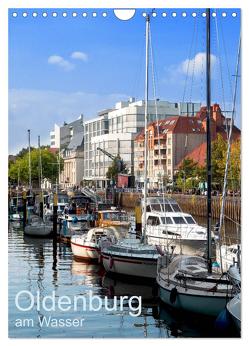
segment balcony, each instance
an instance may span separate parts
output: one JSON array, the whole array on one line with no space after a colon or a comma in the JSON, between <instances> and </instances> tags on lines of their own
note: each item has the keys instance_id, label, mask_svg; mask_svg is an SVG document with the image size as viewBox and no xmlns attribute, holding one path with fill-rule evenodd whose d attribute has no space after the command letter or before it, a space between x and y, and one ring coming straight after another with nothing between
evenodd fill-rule
<instances>
[{"instance_id":1,"label":"balcony","mask_svg":"<svg viewBox=\"0 0 249 346\"><path fill-rule=\"evenodd\" d=\"M154 146L154 150L159 149L166 149L167 148L166 144L162 144L158 145L158 144Z\"/></svg>"}]
</instances>

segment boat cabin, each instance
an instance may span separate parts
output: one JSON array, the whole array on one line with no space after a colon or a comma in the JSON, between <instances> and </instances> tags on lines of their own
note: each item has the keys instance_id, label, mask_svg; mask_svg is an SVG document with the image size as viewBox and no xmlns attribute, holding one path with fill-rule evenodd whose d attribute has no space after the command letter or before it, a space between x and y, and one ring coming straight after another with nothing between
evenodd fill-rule
<instances>
[{"instance_id":1,"label":"boat cabin","mask_svg":"<svg viewBox=\"0 0 249 346\"><path fill-rule=\"evenodd\" d=\"M98 227L113 226L117 225L118 226L129 226L129 222L127 213L125 211L114 209L111 209L107 210L101 210L97 212L97 218L96 223Z\"/></svg>"},{"instance_id":2,"label":"boat cabin","mask_svg":"<svg viewBox=\"0 0 249 346\"><path fill-rule=\"evenodd\" d=\"M148 213L147 216L147 225L151 226L168 225L174 226L177 225L182 225L186 226L191 225L196 225L196 222L191 215L181 213L181 215L179 215L176 213L171 213L171 215L165 216L159 216Z\"/></svg>"}]
</instances>

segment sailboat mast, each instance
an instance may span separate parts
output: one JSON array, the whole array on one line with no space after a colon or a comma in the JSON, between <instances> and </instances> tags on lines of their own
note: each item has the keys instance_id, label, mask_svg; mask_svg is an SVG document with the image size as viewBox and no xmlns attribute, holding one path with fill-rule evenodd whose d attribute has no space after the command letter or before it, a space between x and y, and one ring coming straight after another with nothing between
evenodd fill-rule
<instances>
[{"instance_id":1,"label":"sailboat mast","mask_svg":"<svg viewBox=\"0 0 249 346\"><path fill-rule=\"evenodd\" d=\"M212 202L211 195L211 186L212 182L211 169L212 169L211 162L211 128L210 124L211 120L210 118L211 108L211 60L210 58L211 54L210 49L211 45L210 38L210 9L206 9L206 82L207 96L206 94L207 112L206 123L207 127L206 132L207 130L207 254L208 272L211 273L212 271L212 256L211 249L212 251L211 236L212 221L211 200Z\"/></svg>"},{"instance_id":2,"label":"sailboat mast","mask_svg":"<svg viewBox=\"0 0 249 346\"><path fill-rule=\"evenodd\" d=\"M149 86L148 82L149 64L149 36L150 18L149 14L147 14L146 19L146 45L145 78L145 131L145 135L144 156L144 203L143 224L143 233L144 243L146 243L147 242L146 237L146 214L147 200L148 188L148 184L147 180L148 180L147 174L148 168L148 131L147 127L148 115L148 96Z\"/></svg>"},{"instance_id":3,"label":"sailboat mast","mask_svg":"<svg viewBox=\"0 0 249 346\"><path fill-rule=\"evenodd\" d=\"M40 173L39 171L40 177L40 187L41 189L42 181L42 161L41 154L40 139L40 135L38 136L38 140L39 156L39 163Z\"/></svg>"},{"instance_id":4,"label":"sailboat mast","mask_svg":"<svg viewBox=\"0 0 249 346\"><path fill-rule=\"evenodd\" d=\"M28 156L29 172L29 185L30 195L31 193L32 188L31 177L31 155L30 140L30 129L28 129L28 150L29 156Z\"/></svg>"}]
</instances>

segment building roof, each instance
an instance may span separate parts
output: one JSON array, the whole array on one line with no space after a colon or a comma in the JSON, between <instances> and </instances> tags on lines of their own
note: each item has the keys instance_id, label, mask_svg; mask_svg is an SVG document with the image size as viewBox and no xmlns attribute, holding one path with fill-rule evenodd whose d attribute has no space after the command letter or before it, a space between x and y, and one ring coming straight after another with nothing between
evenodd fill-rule
<instances>
[{"instance_id":1,"label":"building roof","mask_svg":"<svg viewBox=\"0 0 249 346\"><path fill-rule=\"evenodd\" d=\"M70 142L67 147L67 149L72 150L76 150L78 148L83 146L83 140L84 136L83 132L79 132L79 133L74 134Z\"/></svg>"},{"instance_id":2,"label":"building roof","mask_svg":"<svg viewBox=\"0 0 249 346\"><path fill-rule=\"evenodd\" d=\"M195 117L191 116L192 117L184 116L170 116L163 120L155 121L151 122L148 126L148 128L153 127L155 132L154 136L157 136L159 131L159 135L165 135L168 133L193 133L204 134L205 132L205 128L204 128L201 120ZM136 136L135 140L142 140L144 137L144 130L143 130Z\"/></svg>"}]
</instances>

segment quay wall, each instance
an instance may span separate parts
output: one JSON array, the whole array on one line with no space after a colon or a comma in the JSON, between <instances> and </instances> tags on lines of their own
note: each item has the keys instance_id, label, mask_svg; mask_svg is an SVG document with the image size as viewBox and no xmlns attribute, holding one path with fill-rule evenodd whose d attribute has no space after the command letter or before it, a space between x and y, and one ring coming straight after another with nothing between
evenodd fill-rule
<instances>
[{"instance_id":1,"label":"quay wall","mask_svg":"<svg viewBox=\"0 0 249 346\"><path fill-rule=\"evenodd\" d=\"M171 197L177 201L181 208L184 212L192 214L194 216L199 216L206 217L207 207L207 200L206 196L176 194L172 194L167 197ZM241 217L241 197L233 197L227 196L225 204L225 214L226 218L236 222L240 223ZM134 208L137 200L142 197L140 193L128 192L121 192L117 193L116 200L118 204L125 208ZM213 218L219 218L220 214L221 204L221 196L212 196L212 214Z\"/></svg>"}]
</instances>

